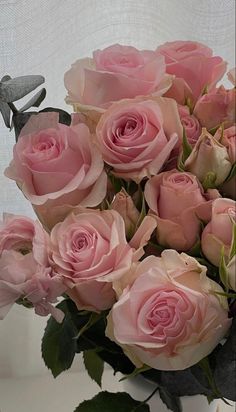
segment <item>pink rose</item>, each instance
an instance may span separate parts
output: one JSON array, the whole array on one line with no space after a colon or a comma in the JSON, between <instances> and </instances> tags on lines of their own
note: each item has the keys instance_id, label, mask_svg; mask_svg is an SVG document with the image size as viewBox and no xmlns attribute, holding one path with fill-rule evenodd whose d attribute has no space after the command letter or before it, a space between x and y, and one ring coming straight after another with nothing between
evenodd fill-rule
<instances>
[{"instance_id":1,"label":"pink rose","mask_svg":"<svg viewBox=\"0 0 236 412\"><path fill-rule=\"evenodd\" d=\"M116 210L123 218L125 223L125 227L126 233L127 238L131 238L135 231L140 217L140 213L136 207L131 196L126 192L124 188L122 188L121 191L116 194L110 206L112 210Z\"/></svg>"},{"instance_id":2,"label":"pink rose","mask_svg":"<svg viewBox=\"0 0 236 412\"><path fill-rule=\"evenodd\" d=\"M114 174L122 178L129 179L140 182L144 177L154 175L159 171L167 160L173 148L182 139L182 126L179 117L176 103L172 99L157 98L154 100L124 100L118 103L113 104L101 117L97 127L97 139L104 161L114 168Z\"/></svg>"},{"instance_id":3,"label":"pink rose","mask_svg":"<svg viewBox=\"0 0 236 412\"><path fill-rule=\"evenodd\" d=\"M204 254L210 262L216 266L219 266L221 257L222 248L224 247L224 254L227 261L229 258L230 250L231 246L233 230L233 222L236 222L236 202L230 199L225 198L215 199L212 205L212 217L210 222L206 226L203 231L201 241L202 250Z\"/></svg>"},{"instance_id":4,"label":"pink rose","mask_svg":"<svg viewBox=\"0 0 236 412\"><path fill-rule=\"evenodd\" d=\"M65 291L65 287L62 282L61 277L56 274L50 266L48 254L49 236L43 229L38 222L35 222L28 218L22 216L4 215L4 219L0 226L0 319L4 318L14 303L19 300L25 305L34 306L36 314L43 315L47 315L50 313L60 322L63 318L63 313L52 305L61 294Z\"/></svg>"},{"instance_id":5,"label":"pink rose","mask_svg":"<svg viewBox=\"0 0 236 412\"><path fill-rule=\"evenodd\" d=\"M65 75L65 86L68 91L67 102L71 103L81 111L85 107L94 106L97 108L107 108L112 102L127 98L133 98L141 95L158 94L162 94L170 87L171 81L171 76L165 75L165 65L163 56L159 56L153 51L144 50L140 51L133 47L116 44L102 50L98 50L93 53L93 59L86 58L76 61Z\"/></svg>"},{"instance_id":6,"label":"pink rose","mask_svg":"<svg viewBox=\"0 0 236 412\"><path fill-rule=\"evenodd\" d=\"M160 174L149 179L145 186L144 195L151 212L156 216L157 224L157 240L161 245L183 251L191 249L197 241L200 233L200 219L207 220L210 218L210 212L211 200L208 201L198 180L192 173L183 173L176 170L171 170Z\"/></svg>"},{"instance_id":7,"label":"pink rose","mask_svg":"<svg viewBox=\"0 0 236 412\"><path fill-rule=\"evenodd\" d=\"M228 128L235 123L235 89L226 90L223 85L209 93L205 94L198 100L194 109L194 114L198 119L201 125L209 130L210 130L224 123L224 127Z\"/></svg>"},{"instance_id":8,"label":"pink rose","mask_svg":"<svg viewBox=\"0 0 236 412\"><path fill-rule=\"evenodd\" d=\"M51 236L52 260L57 269L57 272L64 277L64 282L68 289L67 293L75 302L79 309L84 308L94 311L98 311L107 309L111 307L115 300L115 296L112 286L112 281L118 279L130 268L133 257L133 251L126 241L124 220L117 211L107 210L103 211L93 210L85 210L76 215L71 214L61 223L59 223L52 229Z\"/></svg>"},{"instance_id":9,"label":"pink rose","mask_svg":"<svg viewBox=\"0 0 236 412\"><path fill-rule=\"evenodd\" d=\"M92 142L90 133L87 127L81 123L69 127L63 124L58 123L58 113L41 113L37 115L33 115L22 130L18 141L14 147L14 159L6 170L6 176L15 180L27 198L34 206L37 213L43 222L50 227L59 220L64 218L70 207L81 205L91 207L97 206L105 197L107 180L102 159L96 147Z\"/></svg>"},{"instance_id":10,"label":"pink rose","mask_svg":"<svg viewBox=\"0 0 236 412\"><path fill-rule=\"evenodd\" d=\"M220 56L212 56L213 53L211 49L201 43L190 41L175 41L173 42L168 42L162 45L157 48L157 55L162 55L165 57L166 69L167 74L176 75L177 81L182 78L182 88L185 87L191 92L192 100L196 101L201 95L206 87L210 91L222 77L226 70L226 62L224 62ZM173 96L169 95L169 97L177 97Z\"/></svg>"},{"instance_id":11,"label":"pink rose","mask_svg":"<svg viewBox=\"0 0 236 412\"><path fill-rule=\"evenodd\" d=\"M220 128L215 132L214 138L219 141L226 147L228 152L229 158L232 164L236 162L236 126L234 125L229 128L223 130L223 135L222 133L222 129Z\"/></svg>"},{"instance_id":12,"label":"pink rose","mask_svg":"<svg viewBox=\"0 0 236 412\"><path fill-rule=\"evenodd\" d=\"M190 114L190 110L188 106L184 106L180 105L178 107L178 111L180 116L181 122L185 130L187 138L189 142L193 147L201 134L201 126L197 118L192 114Z\"/></svg>"},{"instance_id":13,"label":"pink rose","mask_svg":"<svg viewBox=\"0 0 236 412\"><path fill-rule=\"evenodd\" d=\"M123 293L110 312L106 334L122 346L124 351L134 364L139 367L143 364L159 370L182 370L195 364L210 353L226 334L232 321L228 318L228 305L226 299L214 294L215 291L224 292L220 286L206 276L207 267L201 265L193 258L183 253L179 254L173 250L165 250L160 258L152 256L146 258L134 268L134 281Z\"/></svg>"}]
</instances>

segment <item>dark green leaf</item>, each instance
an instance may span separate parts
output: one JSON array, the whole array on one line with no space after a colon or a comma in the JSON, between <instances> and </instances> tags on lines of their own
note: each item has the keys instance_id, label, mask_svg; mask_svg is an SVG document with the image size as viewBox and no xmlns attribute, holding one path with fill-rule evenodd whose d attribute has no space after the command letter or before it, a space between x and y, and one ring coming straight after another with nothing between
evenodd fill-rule
<instances>
[{"instance_id":1,"label":"dark green leaf","mask_svg":"<svg viewBox=\"0 0 236 412\"><path fill-rule=\"evenodd\" d=\"M221 392L222 396L229 400L236 401L236 318L235 316L231 327L229 336L227 340L224 344L218 351L216 357L216 364L214 373L214 377L217 388Z\"/></svg>"},{"instance_id":2,"label":"dark green leaf","mask_svg":"<svg viewBox=\"0 0 236 412\"><path fill-rule=\"evenodd\" d=\"M45 81L43 76L37 75L30 75L28 76L22 76L0 82L0 99L6 102L12 102L16 101L20 99L26 95L31 92Z\"/></svg>"},{"instance_id":3,"label":"dark green leaf","mask_svg":"<svg viewBox=\"0 0 236 412\"><path fill-rule=\"evenodd\" d=\"M0 101L0 111L2 115L4 122L7 128L10 128L10 117L11 113L10 108L7 103L6 103L2 101Z\"/></svg>"},{"instance_id":4,"label":"dark green leaf","mask_svg":"<svg viewBox=\"0 0 236 412\"><path fill-rule=\"evenodd\" d=\"M46 90L47 89L43 88L33 96L33 97L18 111L23 112L27 110L32 107L39 107L39 106L46 96Z\"/></svg>"},{"instance_id":5,"label":"dark green leaf","mask_svg":"<svg viewBox=\"0 0 236 412\"><path fill-rule=\"evenodd\" d=\"M88 373L92 380L94 380L101 388L101 384L104 367L104 363L102 359L97 355L96 351L90 350L83 352L83 359L85 367Z\"/></svg>"},{"instance_id":6,"label":"dark green leaf","mask_svg":"<svg viewBox=\"0 0 236 412\"><path fill-rule=\"evenodd\" d=\"M59 122L66 125L70 126L71 122L71 118L70 114L63 110L58 108L48 107L44 109L39 112L55 112L59 113Z\"/></svg>"},{"instance_id":7,"label":"dark green leaf","mask_svg":"<svg viewBox=\"0 0 236 412\"><path fill-rule=\"evenodd\" d=\"M160 397L163 402L167 407L170 410L174 412L182 412L182 406L179 397L177 397L173 395L167 390L161 387L160 386L159 391Z\"/></svg>"},{"instance_id":8,"label":"dark green leaf","mask_svg":"<svg viewBox=\"0 0 236 412\"><path fill-rule=\"evenodd\" d=\"M12 118L12 122L14 127L16 142L22 129L25 125L31 116L32 114L36 114L38 112L26 112L24 113L20 113L14 114Z\"/></svg>"},{"instance_id":9,"label":"dark green leaf","mask_svg":"<svg viewBox=\"0 0 236 412\"><path fill-rule=\"evenodd\" d=\"M57 307L62 310L65 314L62 324L57 323L52 317L48 320L42 342L42 356L44 360L45 364L51 371L54 377L58 376L62 372L67 369L69 369L73 361L76 351L77 346L75 336L77 335L78 331L73 318L72 314L74 310L74 304L69 300L63 300Z\"/></svg>"},{"instance_id":10,"label":"dark green leaf","mask_svg":"<svg viewBox=\"0 0 236 412\"><path fill-rule=\"evenodd\" d=\"M149 406L139 401L134 400L131 396L124 392L112 393L105 391L106 392L101 392L91 399L83 402L78 406L74 412L133 412L150 412Z\"/></svg>"},{"instance_id":11,"label":"dark green leaf","mask_svg":"<svg viewBox=\"0 0 236 412\"><path fill-rule=\"evenodd\" d=\"M232 178L236 176L236 162L235 162L232 167L230 172L226 180L226 182L230 181Z\"/></svg>"}]
</instances>

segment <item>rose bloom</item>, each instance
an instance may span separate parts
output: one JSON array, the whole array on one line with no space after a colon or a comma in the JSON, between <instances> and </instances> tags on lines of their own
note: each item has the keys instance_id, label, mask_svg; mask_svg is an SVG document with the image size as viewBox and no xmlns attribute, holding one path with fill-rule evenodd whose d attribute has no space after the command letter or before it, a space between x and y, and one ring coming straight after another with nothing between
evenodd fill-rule
<instances>
[{"instance_id":1,"label":"rose bloom","mask_svg":"<svg viewBox=\"0 0 236 412\"><path fill-rule=\"evenodd\" d=\"M58 223L53 229L51 233L51 238L52 260L57 269L57 272L64 277L64 282L68 289L67 293L80 309L88 309L94 311L98 311L107 309L111 307L115 300L115 294L112 288L112 281L120 278L131 266L133 255L133 250L126 241L124 220L119 213L113 210L107 210L103 211L95 210L85 210L76 215L70 214L62 223Z\"/></svg>"},{"instance_id":2,"label":"rose bloom","mask_svg":"<svg viewBox=\"0 0 236 412\"><path fill-rule=\"evenodd\" d=\"M178 111L180 116L181 122L185 130L188 141L193 147L201 134L201 126L197 118L192 114L190 114L190 110L188 106L184 106L178 105Z\"/></svg>"},{"instance_id":3,"label":"rose bloom","mask_svg":"<svg viewBox=\"0 0 236 412\"><path fill-rule=\"evenodd\" d=\"M235 122L235 89L226 90L223 85L217 88L208 93L203 95L197 102L193 113L198 119L201 125L209 130L220 126L223 122L225 128L232 126Z\"/></svg>"},{"instance_id":4,"label":"rose bloom","mask_svg":"<svg viewBox=\"0 0 236 412\"><path fill-rule=\"evenodd\" d=\"M229 158L232 164L236 162L236 126L234 125L229 128L223 130L223 132L222 133L222 128L219 128L216 132L214 136L215 139L219 141L226 147L228 152Z\"/></svg>"},{"instance_id":5,"label":"rose bloom","mask_svg":"<svg viewBox=\"0 0 236 412\"><path fill-rule=\"evenodd\" d=\"M201 239L201 244L202 250L204 254L210 262L216 266L219 266L221 258L222 248L224 248L224 255L227 262L229 258L233 232L233 225L236 220L236 202L230 199L225 198L221 198L213 201L212 208L212 217L210 221L206 226L203 231Z\"/></svg>"},{"instance_id":6,"label":"rose bloom","mask_svg":"<svg viewBox=\"0 0 236 412\"><path fill-rule=\"evenodd\" d=\"M58 220L62 220L71 208L79 204L88 207L95 207L102 201L106 194L107 179L102 158L96 147L91 141L91 136L87 126L80 124L73 125L69 127L63 124L58 123L58 113L42 113L32 116L23 129L13 151L13 160L5 172L6 176L15 180L28 200L33 204L37 214L46 226L52 227Z\"/></svg>"},{"instance_id":7,"label":"rose bloom","mask_svg":"<svg viewBox=\"0 0 236 412\"><path fill-rule=\"evenodd\" d=\"M168 42L158 47L156 51L158 55L164 56L166 65L166 72L177 77L174 81L173 86L168 92L168 96L176 99L178 103L183 104L183 90L187 90L184 97L191 97L191 100L194 102L200 97L206 87L210 91L222 77L226 70L226 63L218 56L213 56L212 50L206 46L200 43L191 41L176 41L172 42Z\"/></svg>"},{"instance_id":8,"label":"rose bloom","mask_svg":"<svg viewBox=\"0 0 236 412\"><path fill-rule=\"evenodd\" d=\"M224 292L220 286L206 276L207 267L201 265L193 258L183 253L179 254L173 250L165 250L160 258L152 256L146 258L134 268L134 282L124 290L122 295L113 307L108 318L107 336L123 347L125 353L138 368L144 364L159 370L182 370L195 364L210 353L226 334L232 322L228 317L228 308L227 299L214 293L215 291Z\"/></svg>"},{"instance_id":9,"label":"rose bloom","mask_svg":"<svg viewBox=\"0 0 236 412\"><path fill-rule=\"evenodd\" d=\"M100 108L107 108L112 102L127 98L133 98L137 96L153 94L154 93L158 95L162 94L170 87L172 77L165 74L165 65L163 56L157 56L154 51L144 50L140 51L133 47L116 44L102 50L98 50L93 53L93 58L87 58L76 61L65 75L65 86L68 91L67 102L73 104L81 112L86 105L86 112L94 105L97 111Z\"/></svg>"},{"instance_id":10,"label":"rose bloom","mask_svg":"<svg viewBox=\"0 0 236 412\"><path fill-rule=\"evenodd\" d=\"M201 227L200 220L206 220L210 219L211 201L203 191L202 187L197 178L192 173L179 172L175 170L164 172L153 177L146 183L144 195L150 209L150 212L156 216L157 224L157 240L161 245L183 251L191 249L195 244L199 237Z\"/></svg>"},{"instance_id":11,"label":"rose bloom","mask_svg":"<svg viewBox=\"0 0 236 412\"><path fill-rule=\"evenodd\" d=\"M182 137L182 127L179 116L176 103L171 99L157 98L154 100L126 100L113 104L101 117L96 130L97 139L104 161L113 167L113 173L118 176L125 179L131 179L139 183L144 177L155 175L162 167L169 157L172 150L180 141Z\"/></svg>"},{"instance_id":12,"label":"rose bloom","mask_svg":"<svg viewBox=\"0 0 236 412\"><path fill-rule=\"evenodd\" d=\"M51 304L56 302L56 298L64 292L65 288L60 277L50 267L48 255L49 236L43 229L39 223L25 217L6 214L3 220L0 224L0 319L4 318L14 303L20 298L25 304L34 306L36 313L40 315L47 315L50 313L60 322L63 318L63 313Z\"/></svg>"}]
</instances>

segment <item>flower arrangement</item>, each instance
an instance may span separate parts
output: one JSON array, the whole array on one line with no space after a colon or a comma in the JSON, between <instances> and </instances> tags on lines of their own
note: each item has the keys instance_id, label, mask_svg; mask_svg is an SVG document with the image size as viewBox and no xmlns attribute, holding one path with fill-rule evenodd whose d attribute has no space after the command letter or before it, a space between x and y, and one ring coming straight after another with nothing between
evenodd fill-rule
<instances>
[{"instance_id":1,"label":"flower arrangement","mask_svg":"<svg viewBox=\"0 0 236 412\"><path fill-rule=\"evenodd\" d=\"M0 228L0 318L4 318L14 303L33 308L38 316L50 315L42 342L42 355L46 365L55 377L70 367L76 353L83 353L84 363L91 378L101 385L104 361L127 378L140 374L156 383L162 400L171 411L181 412L180 396L202 394L210 401L217 398L236 400L235 385L236 247L235 196L236 192L235 95L235 69L227 74L234 87L227 89L218 83L226 71L226 62L205 45L189 41L176 41L159 46L155 51L137 49L129 46L114 45L94 52L92 58L79 59L65 74L66 102L74 107L72 115L56 107L30 112L30 107L39 107L46 94L44 87L20 109L13 104L44 82L43 76L3 77L0 83L0 110L7 127L14 127L16 138L12 161L5 171L6 176L14 180L33 207L39 221L5 213ZM149 412L147 401L138 402L125 393L101 393L79 405L75 412L112 410Z\"/></svg>"}]
</instances>

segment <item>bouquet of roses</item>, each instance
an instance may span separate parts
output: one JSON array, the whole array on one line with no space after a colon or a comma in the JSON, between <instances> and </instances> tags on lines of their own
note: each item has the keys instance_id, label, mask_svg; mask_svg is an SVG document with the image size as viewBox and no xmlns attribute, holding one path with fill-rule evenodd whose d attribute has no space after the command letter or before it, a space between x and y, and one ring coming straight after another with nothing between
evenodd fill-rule
<instances>
[{"instance_id":1,"label":"bouquet of roses","mask_svg":"<svg viewBox=\"0 0 236 412\"><path fill-rule=\"evenodd\" d=\"M42 357L55 377L70 367L76 353L83 352L85 366L90 376L100 385L104 361L127 377L140 374L155 382L162 399L170 410L181 411L180 396L202 394L210 401L216 398L236 399L235 384L236 248L235 197L236 193L235 88L235 70L228 71L228 78L234 86L228 89L218 83L226 71L226 62L205 45L189 41L178 41L160 45L155 51L141 50L128 46L115 45L94 52L93 57L78 60L65 75L66 102L73 106L73 114L51 107L38 111L28 111L32 107L38 107L46 95L44 87L19 110L14 103L38 87L44 80L42 76L3 77L0 83L0 110L7 127L14 128L16 137L12 161L5 171L6 176L14 180L33 207L39 221L34 221L26 217L4 214L0 229L0 318L4 317L15 302L33 309L39 315L50 315L42 342ZM146 401L140 402L123 393L101 392L94 398L79 405L76 411L150 411Z\"/></svg>"}]
</instances>

